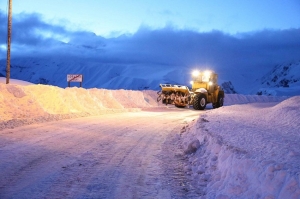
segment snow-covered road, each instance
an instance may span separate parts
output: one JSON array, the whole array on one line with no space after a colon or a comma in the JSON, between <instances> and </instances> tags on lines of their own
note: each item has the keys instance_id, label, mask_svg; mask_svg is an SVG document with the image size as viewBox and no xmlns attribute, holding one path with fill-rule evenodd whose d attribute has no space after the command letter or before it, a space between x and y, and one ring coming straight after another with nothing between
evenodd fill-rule
<instances>
[{"instance_id":1,"label":"snow-covered road","mask_svg":"<svg viewBox=\"0 0 300 199\"><path fill-rule=\"evenodd\" d=\"M188 123L199 117L199 112L187 109L163 108L147 109L141 112L127 113L120 113L50 122L41 124L36 124L0 131L0 198L32 198L145 198L192 198L197 195L187 184L182 168L183 164L180 159L181 153L176 141L181 130Z\"/></svg>"}]
</instances>

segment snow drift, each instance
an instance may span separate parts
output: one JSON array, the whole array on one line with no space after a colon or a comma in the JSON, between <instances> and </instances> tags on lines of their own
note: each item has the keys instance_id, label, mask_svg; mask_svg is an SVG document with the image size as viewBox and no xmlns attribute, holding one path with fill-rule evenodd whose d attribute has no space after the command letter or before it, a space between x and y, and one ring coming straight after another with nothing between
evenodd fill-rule
<instances>
[{"instance_id":1,"label":"snow drift","mask_svg":"<svg viewBox=\"0 0 300 199\"><path fill-rule=\"evenodd\" d=\"M54 120L70 118L103 114L110 113L132 111L137 111L143 108L158 106L156 99L156 92L152 91L113 90L99 89L86 89L74 87L63 89L55 86L33 85L22 86L13 84L8 85L0 83L0 116L1 120L0 125L0 129L8 127L12 127L20 125Z\"/></svg>"},{"instance_id":2,"label":"snow drift","mask_svg":"<svg viewBox=\"0 0 300 199\"><path fill-rule=\"evenodd\" d=\"M189 155L189 161L191 165L187 170L190 174L194 182L198 184L200 191L203 186L208 187L205 190L208 198L291 198L298 199L300 196L300 166L300 150L299 146L300 140L300 124L299 120L300 116L300 96L296 96L288 99L280 103L255 103L243 105L235 105L224 107L214 110L208 111L192 124L183 135L185 148L188 149L194 145L194 153ZM195 142L199 143L195 147Z\"/></svg>"}]
</instances>

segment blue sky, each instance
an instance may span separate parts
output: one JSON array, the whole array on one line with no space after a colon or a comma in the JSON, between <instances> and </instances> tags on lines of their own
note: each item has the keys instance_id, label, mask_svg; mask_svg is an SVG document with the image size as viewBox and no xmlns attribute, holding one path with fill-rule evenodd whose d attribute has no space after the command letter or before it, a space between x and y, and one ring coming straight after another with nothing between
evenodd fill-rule
<instances>
[{"instance_id":1,"label":"blue sky","mask_svg":"<svg viewBox=\"0 0 300 199\"><path fill-rule=\"evenodd\" d=\"M126 33L134 34L142 25L152 29L162 28L166 26L171 26L177 29L186 30L192 30L198 32L207 32L213 30L218 30L226 33L233 34L244 32L259 31L265 29L279 29L300 28L300 0L209 0L141 0L75 0L13 0L13 14L28 13L39 13L42 20L51 24L61 25L65 27L69 30L83 30L90 31L102 36L111 37ZM1 0L0 7L4 12L7 8L7 0Z\"/></svg>"}]
</instances>

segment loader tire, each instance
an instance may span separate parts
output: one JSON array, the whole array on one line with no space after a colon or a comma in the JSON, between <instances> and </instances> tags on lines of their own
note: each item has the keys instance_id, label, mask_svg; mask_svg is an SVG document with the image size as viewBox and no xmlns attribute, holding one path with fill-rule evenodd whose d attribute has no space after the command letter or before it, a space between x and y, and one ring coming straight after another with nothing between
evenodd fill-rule
<instances>
[{"instance_id":1,"label":"loader tire","mask_svg":"<svg viewBox=\"0 0 300 199\"><path fill-rule=\"evenodd\" d=\"M215 103L213 103L213 108L217 108L222 107L224 103L224 99L223 95L219 94L218 97L217 102Z\"/></svg>"},{"instance_id":2,"label":"loader tire","mask_svg":"<svg viewBox=\"0 0 300 199\"><path fill-rule=\"evenodd\" d=\"M198 94L194 97L193 108L196 110L204 110L206 106L207 102L207 99L205 94L200 93Z\"/></svg>"},{"instance_id":3,"label":"loader tire","mask_svg":"<svg viewBox=\"0 0 300 199\"><path fill-rule=\"evenodd\" d=\"M223 106L224 102L224 96L223 95L219 95L218 98L218 106L221 107Z\"/></svg>"}]
</instances>

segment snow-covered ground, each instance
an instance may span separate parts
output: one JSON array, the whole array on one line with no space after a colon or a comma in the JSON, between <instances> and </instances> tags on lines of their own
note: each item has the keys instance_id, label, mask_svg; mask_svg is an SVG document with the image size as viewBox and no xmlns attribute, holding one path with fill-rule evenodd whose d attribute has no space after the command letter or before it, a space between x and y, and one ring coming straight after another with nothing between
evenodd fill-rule
<instances>
[{"instance_id":1,"label":"snow-covered ground","mask_svg":"<svg viewBox=\"0 0 300 199\"><path fill-rule=\"evenodd\" d=\"M300 144L300 109L299 107L300 99L299 95L286 100L280 103L253 103L241 105L235 105L227 106L214 110L207 111L196 121L186 128L184 142L187 149L191 148L190 142L197 147L197 151L189 156L189 162L192 164L187 167L187 172L189 172L193 181L197 183L199 187L206 191L208 198L300 198Z\"/></svg>"},{"instance_id":2,"label":"snow-covered ground","mask_svg":"<svg viewBox=\"0 0 300 199\"><path fill-rule=\"evenodd\" d=\"M104 114L109 113L134 111L138 111L142 108L157 106L156 98L157 96L156 92L152 91L147 91L117 90L95 89L86 89L74 87L64 89L54 86L35 85L17 80L11 80L11 84L7 85L0 82L0 116L1 120L0 125L0 129L8 127L20 126L20 125L61 119ZM18 85L19 82L23 85Z\"/></svg>"},{"instance_id":3,"label":"snow-covered ground","mask_svg":"<svg viewBox=\"0 0 300 199\"><path fill-rule=\"evenodd\" d=\"M24 86L28 85L32 85L34 84L29 82L16 79L10 79L9 84L16 85L20 85ZM5 84L6 82L6 77L0 77L0 83Z\"/></svg>"},{"instance_id":4,"label":"snow-covered ground","mask_svg":"<svg viewBox=\"0 0 300 199\"><path fill-rule=\"evenodd\" d=\"M275 96L262 96L227 94L225 100L225 106L218 109L212 109L209 105L206 111L199 111L199 118L177 130L178 143L182 144L184 154L188 159L184 168L185 172L189 177L192 185L201 198L300 198L300 103L300 96L288 98ZM156 91L141 91L71 88L63 89L55 86L33 85L20 85L13 81L8 85L0 83L0 134L1 142L5 144L0 146L0 154L9 143L5 143L5 130L21 128L21 126L72 118L102 115L109 113L119 113L140 112L151 109L163 111L166 107L156 103ZM187 108L180 111L194 111ZM118 118L117 122L122 124L122 120ZM7 142L15 142L9 138ZM2 190L0 186L0 195Z\"/></svg>"}]
</instances>

